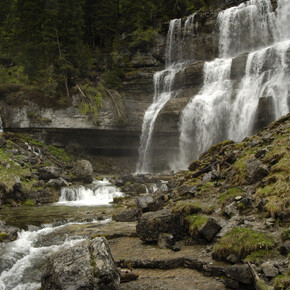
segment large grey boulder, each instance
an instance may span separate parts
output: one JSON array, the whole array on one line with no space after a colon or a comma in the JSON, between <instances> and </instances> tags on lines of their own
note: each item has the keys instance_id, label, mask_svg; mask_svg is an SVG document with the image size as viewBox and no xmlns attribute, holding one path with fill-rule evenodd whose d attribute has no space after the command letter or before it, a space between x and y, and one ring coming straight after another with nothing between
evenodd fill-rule
<instances>
[{"instance_id":1,"label":"large grey boulder","mask_svg":"<svg viewBox=\"0 0 290 290\"><path fill-rule=\"evenodd\" d=\"M75 165L73 169L73 175L74 175L76 179L91 183L93 180L93 168L91 164L88 160L78 160Z\"/></svg>"},{"instance_id":2,"label":"large grey boulder","mask_svg":"<svg viewBox=\"0 0 290 290\"><path fill-rule=\"evenodd\" d=\"M120 279L119 273L114 261L106 239L98 237L92 240L88 240L79 243L72 247L61 250L52 255L49 259L41 279L41 287L43 290L68 289L72 290L85 289L95 289L110 290L119 289Z\"/></svg>"},{"instance_id":3,"label":"large grey boulder","mask_svg":"<svg viewBox=\"0 0 290 290\"><path fill-rule=\"evenodd\" d=\"M249 184L253 184L261 181L264 177L268 175L269 173L267 166L263 164L262 163L261 161L254 158L255 159L251 159L246 162L246 179L248 183Z\"/></svg>"},{"instance_id":4,"label":"large grey boulder","mask_svg":"<svg viewBox=\"0 0 290 290\"><path fill-rule=\"evenodd\" d=\"M144 213L149 211L149 207L153 202L154 200L153 195L148 194L144 194L137 197L136 200L137 209L139 209Z\"/></svg>"},{"instance_id":5,"label":"large grey boulder","mask_svg":"<svg viewBox=\"0 0 290 290\"><path fill-rule=\"evenodd\" d=\"M40 179L47 181L51 179L55 179L59 178L62 172L62 169L58 167L50 166L45 166L47 167L40 168L38 172L39 174Z\"/></svg>"},{"instance_id":6,"label":"large grey boulder","mask_svg":"<svg viewBox=\"0 0 290 290\"><path fill-rule=\"evenodd\" d=\"M180 239L183 234L183 227L182 220L179 214L175 213L168 209L165 209L154 212L148 212L142 215L136 227L137 234L142 241L147 242L157 242L160 233L165 233L172 234L175 239L176 240Z\"/></svg>"}]
</instances>

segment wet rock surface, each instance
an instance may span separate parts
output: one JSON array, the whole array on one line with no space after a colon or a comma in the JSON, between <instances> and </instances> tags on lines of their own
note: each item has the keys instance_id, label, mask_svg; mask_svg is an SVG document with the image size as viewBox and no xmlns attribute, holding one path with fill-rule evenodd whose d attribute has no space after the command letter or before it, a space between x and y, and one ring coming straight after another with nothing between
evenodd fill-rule
<instances>
[{"instance_id":1,"label":"wet rock surface","mask_svg":"<svg viewBox=\"0 0 290 290\"><path fill-rule=\"evenodd\" d=\"M150 212L143 214L137 224L136 229L138 235L143 241L148 242L157 242L159 233L169 233L173 235L177 239L181 238L183 231L182 222L178 214L173 214L171 210L166 209L154 212Z\"/></svg>"},{"instance_id":2,"label":"wet rock surface","mask_svg":"<svg viewBox=\"0 0 290 290\"><path fill-rule=\"evenodd\" d=\"M61 250L51 257L50 257L41 280L41 285L42 289L119 289L120 280L119 273L114 263L108 244L104 238L96 238L92 240L78 243L71 248Z\"/></svg>"}]
</instances>

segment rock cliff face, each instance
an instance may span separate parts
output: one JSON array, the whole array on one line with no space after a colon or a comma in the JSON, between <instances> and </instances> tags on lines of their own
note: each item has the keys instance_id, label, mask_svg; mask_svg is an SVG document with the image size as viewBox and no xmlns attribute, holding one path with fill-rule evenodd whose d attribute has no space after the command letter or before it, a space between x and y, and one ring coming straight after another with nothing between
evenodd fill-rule
<instances>
[{"instance_id":1,"label":"rock cliff face","mask_svg":"<svg viewBox=\"0 0 290 290\"><path fill-rule=\"evenodd\" d=\"M163 31L156 38L153 48L148 53L138 52L132 57L131 63L136 72L128 74L122 82L121 98L123 103L124 117L120 118L116 112L114 101L108 97L103 100L103 108L99 113L98 123L94 122L89 115L82 115L77 108L78 96L75 96L71 106L64 109L54 109L40 106L32 101L20 106L7 102L7 92L1 93L1 114L3 121L4 129L14 131L27 131L54 145L63 146L76 143L88 149L95 149L101 153L124 155L130 154L137 155L143 117L145 111L152 101L154 91L153 80L154 73L164 67L164 58L168 26L164 25ZM177 134L177 126L179 113L193 93L197 92L202 82L203 74L202 75L203 61L199 61L187 68L183 76L177 77L175 88L187 88L177 100L173 100L162 113L156 128L157 141L166 137L170 139ZM205 12L198 14L196 22L196 36L188 41L189 45L186 50L187 57L195 55L198 60L211 59L217 55L217 33L214 28L217 14L216 12ZM187 39L192 36L186 35Z\"/></svg>"},{"instance_id":2,"label":"rock cliff face","mask_svg":"<svg viewBox=\"0 0 290 290\"><path fill-rule=\"evenodd\" d=\"M55 109L39 106L33 102L29 102L21 106L7 102L7 93L0 92L0 108L4 129L12 131L26 131L56 146L77 145L99 154L123 156L138 156L139 141L144 113L152 101L154 92L153 77L154 73L164 68L167 31L169 27L165 24L163 29L157 36L152 50L145 53L140 51L131 57L131 61L134 71L126 76L122 82L122 89L118 92L112 92L112 96L107 96L103 102L103 107L100 111L98 120L96 123L91 116L79 114L78 105L78 96L76 95L70 107L63 109ZM218 46L219 32L217 28L217 19L219 10L245 2L241 0L223 0L215 2L210 11L200 11L194 16L193 31L185 31L185 20L182 20L183 48L184 59L190 59L191 63L182 71L177 74L174 81L173 89L180 92L176 98L171 99L160 112L156 121L152 144L153 154L162 168L162 161L178 149L178 143L179 133L178 128L181 112L191 98L198 93L202 86L204 77L203 70L204 62L216 58L219 50ZM243 54L233 60L231 72L231 78L235 84L244 76L247 56ZM269 111L269 120L260 113L257 117L257 123L266 124L273 119ZM264 107L269 107L268 100L259 102L259 111L262 112ZM116 111L116 100L120 105L122 113ZM261 128L261 124L257 124L255 128Z\"/></svg>"}]
</instances>

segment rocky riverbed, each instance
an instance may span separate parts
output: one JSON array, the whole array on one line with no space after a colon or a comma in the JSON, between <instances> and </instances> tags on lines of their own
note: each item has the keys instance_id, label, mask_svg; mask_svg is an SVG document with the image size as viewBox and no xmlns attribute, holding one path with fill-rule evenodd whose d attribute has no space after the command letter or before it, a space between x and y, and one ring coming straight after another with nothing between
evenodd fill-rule
<instances>
[{"instance_id":1,"label":"rocky riverbed","mask_svg":"<svg viewBox=\"0 0 290 290\"><path fill-rule=\"evenodd\" d=\"M86 164L90 168L88 161L75 161L61 166L60 161L51 157L53 164L49 164L45 147L41 146L42 157L36 162L30 156L24 166L13 164L23 156L36 153L20 151L26 144L15 139L11 142L7 139L1 150L7 157L1 164L5 172L13 172L14 183L9 183L10 179L6 178L6 188L11 184L10 191L2 191L1 220L1 254L20 256L24 266L36 259L28 259L27 253L12 254L20 242L29 245L27 252L41 252L46 259L38 264L41 273L32 279L33 267L19 274L20 284L31 285L26 289L38 289L41 282L43 289L64 289L74 283L79 287L111 289L222 289L228 287L234 289L287 289L289 285L289 252L290 248L289 223L289 161L290 155L289 140L290 117L289 113L257 134L238 143L227 141L212 147L189 166L189 170L175 173L165 172L159 174L111 176L111 182L122 189L125 194L114 199L114 206L75 207L44 204L52 200L48 196L60 197L62 185L54 187L49 186L53 181L68 182L67 188L77 188L81 182L90 190L92 179L98 175L90 169L90 180L80 176L76 177L76 167ZM3 267L0 281L5 283L11 278ZM61 172L59 176L46 176L48 168L54 167L54 171ZM0 289L14 289L15 285L6 286L1 284ZM30 191L25 185L31 182ZM27 229L21 232L17 227ZM69 278L72 274L76 275L74 279ZM17 171L19 179L14 177ZM20 166L21 170L15 171Z\"/></svg>"}]
</instances>

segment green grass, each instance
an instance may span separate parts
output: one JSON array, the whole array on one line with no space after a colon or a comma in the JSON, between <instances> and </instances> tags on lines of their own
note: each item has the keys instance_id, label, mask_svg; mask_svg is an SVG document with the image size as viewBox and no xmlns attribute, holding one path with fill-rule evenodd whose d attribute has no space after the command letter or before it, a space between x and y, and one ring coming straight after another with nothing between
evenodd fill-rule
<instances>
[{"instance_id":1,"label":"green grass","mask_svg":"<svg viewBox=\"0 0 290 290\"><path fill-rule=\"evenodd\" d=\"M289 134L284 134L286 135L275 139L273 143L273 146L270 151L266 154L265 159L266 162L271 162L272 160L276 160L276 164L272 166L271 171L269 175L266 180L267 181L266 185L257 189L255 196L256 203L258 204L263 197L268 201L264 207L264 211L273 217L278 217L282 214L286 215L290 213L290 182L289 184L290 168L289 164L290 156L290 152L288 148L289 140Z\"/></svg>"},{"instance_id":2,"label":"green grass","mask_svg":"<svg viewBox=\"0 0 290 290\"><path fill-rule=\"evenodd\" d=\"M6 188L5 191L7 192L11 191L14 184L15 184L15 179L13 177L18 176L22 179L27 176L30 176L30 172L29 168L24 168L22 167L12 159L12 156L8 153L6 153L1 147L0 152L0 162L1 160L0 169L0 174L1 186Z\"/></svg>"},{"instance_id":3,"label":"green grass","mask_svg":"<svg viewBox=\"0 0 290 290\"><path fill-rule=\"evenodd\" d=\"M228 189L228 190L221 194L220 193L219 199L219 203L223 205L230 199L243 194L243 190L242 189L237 187L235 187Z\"/></svg>"},{"instance_id":4,"label":"green grass","mask_svg":"<svg viewBox=\"0 0 290 290\"><path fill-rule=\"evenodd\" d=\"M187 216L190 215L198 213L202 211L202 206L200 202L183 201L179 201L175 203L172 209L172 211L178 213L182 213Z\"/></svg>"},{"instance_id":5,"label":"green grass","mask_svg":"<svg viewBox=\"0 0 290 290\"><path fill-rule=\"evenodd\" d=\"M274 289L277 290L286 290L290 288L290 268L286 274L277 276L274 280Z\"/></svg>"},{"instance_id":6,"label":"green grass","mask_svg":"<svg viewBox=\"0 0 290 290\"><path fill-rule=\"evenodd\" d=\"M72 161L72 159L67 152L63 149L54 147L55 146L49 145L48 147L48 151L57 159L64 162L68 163Z\"/></svg>"},{"instance_id":7,"label":"green grass","mask_svg":"<svg viewBox=\"0 0 290 290\"><path fill-rule=\"evenodd\" d=\"M258 250L251 253L244 259L244 262L248 262L256 264L260 264L260 262L264 260L264 259L273 255L273 250L263 249L259 250Z\"/></svg>"},{"instance_id":8,"label":"green grass","mask_svg":"<svg viewBox=\"0 0 290 290\"><path fill-rule=\"evenodd\" d=\"M263 233L252 230L252 229L238 227L233 229L220 239L218 243L214 247L214 253L217 257L221 259L225 259L231 254L235 255L241 259L246 258L250 254L255 251L265 249L263 250L268 250L274 247L274 242L273 238Z\"/></svg>"}]
</instances>

